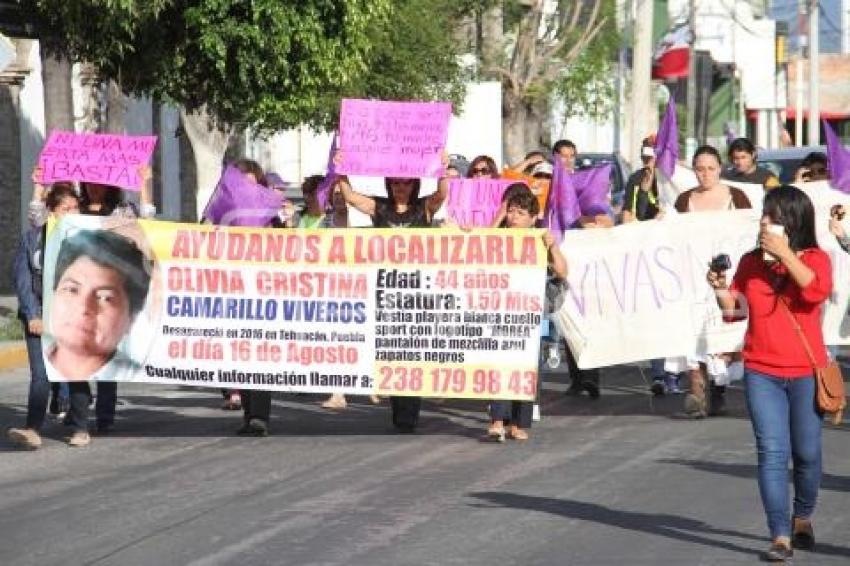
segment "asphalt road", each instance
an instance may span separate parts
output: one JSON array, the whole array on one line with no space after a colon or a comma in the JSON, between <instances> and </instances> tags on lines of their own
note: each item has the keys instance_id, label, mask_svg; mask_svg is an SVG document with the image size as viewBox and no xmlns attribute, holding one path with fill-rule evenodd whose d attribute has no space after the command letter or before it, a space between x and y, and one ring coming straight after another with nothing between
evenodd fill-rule
<instances>
[{"instance_id":1,"label":"asphalt road","mask_svg":"<svg viewBox=\"0 0 850 566\"><path fill-rule=\"evenodd\" d=\"M273 436L263 439L235 437L241 416L220 410L217 391L122 384L117 429L85 449L70 449L62 443L63 428L55 422L45 428L46 444L39 452L20 452L0 439L0 563L4 565L302 565L699 565L754 564L769 542L756 486L754 441L738 389L730 392L731 411L728 416L699 422L677 419L681 396L652 399L635 366L606 369L601 400L565 398L562 376L547 376L542 422L536 424L527 443L490 444L479 440L487 424L482 402L426 403L420 431L411 437L392 434L387 408L356 399L347 410L334 413L321 409L315 396L277 396L273 413ZM824 430L825 472L815 524L818 552L795 554L795 564L850 564L850 426ZM0 374L0 427L23 423L28 375L20 370Z\"/></svg>"}]
</instances>

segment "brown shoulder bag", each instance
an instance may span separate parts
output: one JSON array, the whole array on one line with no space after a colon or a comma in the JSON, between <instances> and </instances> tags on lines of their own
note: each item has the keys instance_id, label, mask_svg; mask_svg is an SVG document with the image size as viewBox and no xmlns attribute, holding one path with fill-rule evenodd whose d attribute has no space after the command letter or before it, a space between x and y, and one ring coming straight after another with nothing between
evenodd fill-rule
<instances>
[{"instance_id":1,"label":"brown shoulder bag","mask_svg":"<svg viewBox=\"0 0 850 566\"><path fill-rule=\"evenodd\" d=\"M823 412L829 414L829 420L834 424L839 424L842 420L846 402L845 386L840 366L835 360L830 360L826 367L818 367L809 343L792 311L785 300L780 297L780 301L789 317L801 341L813 368L816 385L816 400L818 408Z\"/></svg>"}]
</instances>

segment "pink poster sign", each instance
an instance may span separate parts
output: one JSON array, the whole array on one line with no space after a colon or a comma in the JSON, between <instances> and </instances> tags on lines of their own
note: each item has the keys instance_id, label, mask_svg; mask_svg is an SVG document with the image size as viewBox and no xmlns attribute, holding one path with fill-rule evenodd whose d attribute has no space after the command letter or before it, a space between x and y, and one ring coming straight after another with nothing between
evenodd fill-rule
<instances>
[{"instance_id":1,"label":"pink poster sign","mask_svg":"<svg viewBox=\"0 0 850 566\"><path fill-rule=\"evenodd\" d=\"M446 144L451 108L451 103L396 102L343 99L341 107L339 138L341 161L337 166L336 173L367 176L412 178L439 177L444 174L442 155Z\"/></svg>"},{"instance_id":2,"label":"pink poster sign","mask_svg":"<svg viewBox=\"0 0 850 566\"><path fill-rule=\"evenodd\" d=\"M456 178L450 180L448 194L445 205L447 218L464 227L490 227L497 214L502 201L502 197L506 188L518 181L507 179L472 178L464 179Z\"/></svg>"},{"instance_id":3,"label":"pink poster sign","mask_svg":"<svg viewBox=\"0 0 850 566\"><path fill-rule=\"evenodd\" d=\"M149 162L157 141L157 136L130 136L103 134L82 134L60 131L52 131L39 157L38 163L42 170L42 183L48 184L58 181L82 181L114 186L137 191L141 189L142 181L139 168Z\"/></svg>"}]
</instances>

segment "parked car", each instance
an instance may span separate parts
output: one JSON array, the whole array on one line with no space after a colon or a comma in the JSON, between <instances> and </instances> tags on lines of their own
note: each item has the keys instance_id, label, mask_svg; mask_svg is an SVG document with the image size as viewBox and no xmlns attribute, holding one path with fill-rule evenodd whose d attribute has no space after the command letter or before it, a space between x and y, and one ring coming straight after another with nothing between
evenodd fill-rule
<instances>
[{"instance_id":1,"label":"parked car","mask_svg":"<svg viewBox=\"0 0 850 566\"><path fill-rule=\"evenodd\" d=\"M803 159L811 152L817 152L826 153L826 146L804 146L802 147L793 147L770 150L759 150L757 154L757 164L769 170L777 176L781 183L791 183L794 179L795 173Z\"/></svg>"},{"instance_id":2,"label":"parked car","mask_svg":"<svg viewBox=\"0 0 850 566\"><path fill-rule=\"evenodd\" d=\"M610 179L610 188L611 202L614 213L618 216L621 212L625 195L625 187L631 172L629 167L623 159L621 155L617 153L602 153L593 152L591 153L579 153L576 158L576 169L583 169L609 163L613 164Z\"/></svg>"}]
</instances>

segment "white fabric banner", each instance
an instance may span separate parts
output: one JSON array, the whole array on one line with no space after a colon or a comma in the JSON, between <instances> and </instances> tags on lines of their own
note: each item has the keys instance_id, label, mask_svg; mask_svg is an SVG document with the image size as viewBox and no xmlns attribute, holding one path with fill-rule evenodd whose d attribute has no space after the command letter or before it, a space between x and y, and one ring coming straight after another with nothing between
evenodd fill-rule
<instances>
[{"instance_id":1,"label":"white fabric banner","mask_svg":"<svg viewBox=\"0 0 850 566\"><path fill-rule=\"evenodd\" d=\"M739 258L756 245L761 204L758 199L758 207L752 210L672 214L659 221L636 222L609 229L575 230L567 232L561 248L569 263L568 291L563 306L554 317L582 368L598 367L663 357L693 356L739 350L747 322L723 323L712 290L705 281L709 260L717 254L726 253L732 258L733 274ZM850 321L847 316L847 306L850 299L850 256L841 250L834 237L828 232L829 210L833 204L844 204L850 211L850 196L832 189L826 181L801 185L815 203L819 244L830 254L833 263L834 293L825 306L824 324L825 338L828 344L850 344ZM849 213L844 226L850 231Z\"/></svg>"}]
</instances>

